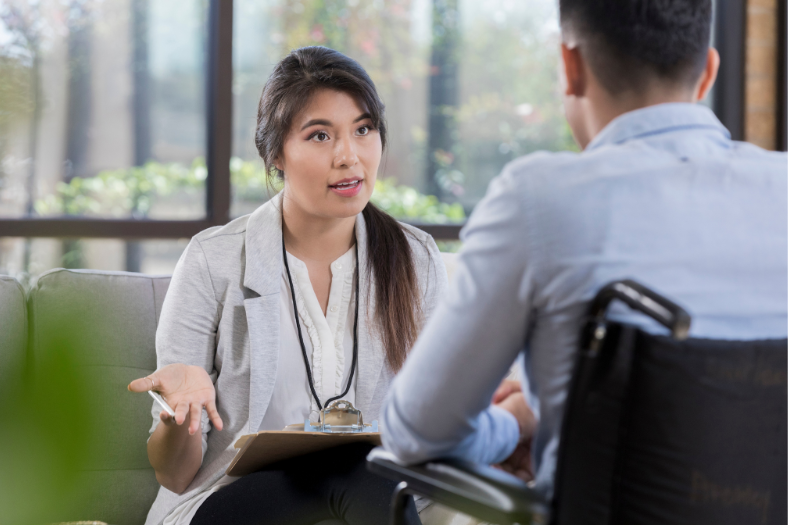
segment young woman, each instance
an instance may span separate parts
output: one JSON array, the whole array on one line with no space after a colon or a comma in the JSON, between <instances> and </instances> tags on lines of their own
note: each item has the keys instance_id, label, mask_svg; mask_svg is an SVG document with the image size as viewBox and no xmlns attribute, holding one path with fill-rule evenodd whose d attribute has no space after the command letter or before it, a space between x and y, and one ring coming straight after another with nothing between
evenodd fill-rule
<instances>
[{"instance_id":1,"label":"young woman","mask_svg":"<svg viewBox=\"0 0 788 525\"><path fill-rule=\"evenodd\" d=\"M361 410L366 421L376 420L389 385L446 284L446 272L433 239L417 229L399 223L369 203L386 140L384 107L370 78L357 62L328 48L310 47L295 50L277 65L264 89L258 111L256 146L270 174L282 178L285 189L250 215L200 233L192 239L176 267L161 314L157 336L158 371L129 385L132 392L159 391L176 411L174 419L154 405L148 453L161 487L146 524L271 523L312 525L331 518L352 525L385 523L394 483L365 471L366 446L347 446L286 461L245 477L231 478L223 474L235 454L233 445L240 436L262 430L280 430L287 425L317 419L319 407L339 395ZM420 524L414 504L410 502L409 523Z\"/></svg>"}]
</instances>

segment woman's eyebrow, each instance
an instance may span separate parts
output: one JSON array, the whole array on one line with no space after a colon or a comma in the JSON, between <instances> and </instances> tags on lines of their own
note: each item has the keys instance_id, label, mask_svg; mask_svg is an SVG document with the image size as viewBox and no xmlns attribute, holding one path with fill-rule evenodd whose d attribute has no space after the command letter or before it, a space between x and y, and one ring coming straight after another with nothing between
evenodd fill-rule
<instances>
[{"instance_id":1,"label":"woman's eyebrow","mask_svg":"<svg viewBox=\"0 0 788 525\"><path fill-rule=\"evenodd\" d=\"M302 126L301 131L309 127L316 125L329 126L329 127L334 125L330 121L325 119L312 119L306 123ZM371 119L371 115L368 113L364 113L357 118L352 122L356 123L363 120L367 119Z\"/></svg>"},{"instance_id":2,"label":"woman's eyebrow","mask_svg":"<svg viewBox=\"0 0 788 525\"><path fill-rule=\"evenodd\" d=\"M313 119L304 124L301 129L302 130L315 125L332 126L334 125L328 120L322 119Z\"/></svg>"}]
</instances>

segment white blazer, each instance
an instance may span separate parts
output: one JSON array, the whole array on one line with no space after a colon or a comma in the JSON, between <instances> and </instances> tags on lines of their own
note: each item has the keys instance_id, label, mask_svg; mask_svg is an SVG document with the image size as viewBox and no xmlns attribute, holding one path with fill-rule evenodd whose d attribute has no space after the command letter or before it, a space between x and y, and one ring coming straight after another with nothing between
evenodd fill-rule
<instances>
[{"instance_id":1,"label":"white blazer","mask_svg":"<svg viewBox=\"0 0 788 525\"><path fill-rule=\"evenodd\" d=\"M213 430L203 409L202 423L203 455L201 467L184 493L179 495L161 487L147 518L146 525L159 525L172 510L210 487L222 476L235 454L234 443L240 436L257 431L269 404L275 382L279 358L280 296L282 270L281 193L249 215L239 218L224 226L207 229L192 239L178 262L164 302L156 336L157 367L180 363L202 366L214 381L217 394L217 407L224 424L222 432ZM356 405L368 421L379 419L380 408L394 374L386 364L382 341L374 325L375 290L367 275L367 238L365 221L360 213L356 219L360 284L359 347ZM409 236L425 319L431 314L447 286L446 271L439 252L431 236L413 227L404 225L414 236ZM160 410L154 403L152 433L158 424Z\"/></svg>"}]
</instances>

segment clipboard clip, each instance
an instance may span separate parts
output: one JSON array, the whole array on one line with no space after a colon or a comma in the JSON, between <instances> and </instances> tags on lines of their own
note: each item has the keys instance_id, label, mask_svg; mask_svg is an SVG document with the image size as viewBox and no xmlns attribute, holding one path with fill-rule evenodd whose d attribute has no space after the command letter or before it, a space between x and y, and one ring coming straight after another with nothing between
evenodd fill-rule
<instances>
[{"instance_id":1,"label":"clipboard clip","mask_svg":"<svg viewBox=\"0 0 788 525\"><path fill-rule=\"evenodd\" d=\"M370 424L364 424L362 412L355 408L349 401L343 400L337 400L324 408L320 413L318 422L313 426L308 419L304 424L304 431L314 432L335 433L353 433L378 432L378 424L377 419Z\"/></svg>"}]
</instances>

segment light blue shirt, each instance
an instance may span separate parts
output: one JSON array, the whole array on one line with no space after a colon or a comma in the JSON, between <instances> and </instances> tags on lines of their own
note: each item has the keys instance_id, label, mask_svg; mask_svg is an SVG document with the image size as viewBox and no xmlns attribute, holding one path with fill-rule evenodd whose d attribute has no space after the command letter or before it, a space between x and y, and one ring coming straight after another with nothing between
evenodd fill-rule
<instances>
[{"instance_id":1,"label":"light blue shirt","mask_svg":"<svg viewBox=\"0 0 788 525\"><path fill-rule=\"evenodd\" d=\"M582 153L538 153L515 160L492 183L461 234L463 245L448 295L431 318L389 393L382 418L384 446L405 462L414 463L437 457L458 457L482 463L498 463L510 455L518 439L518 427L513 415L490 405L491 396L515 359L522 355L529 399L540 420L533 444L537 488L550 498L562 415L582 317L591 298L606 282L631 277L685 307L692 316L691 336L733 339L784 338L788 333L787 155L765 151L750 144L731 141L729 134L708 108L689 104L665 104L632 111L613 120ZM657 332L658 326L620 306L611 309L611 316Z\"/></svg>"}]
</instances>

